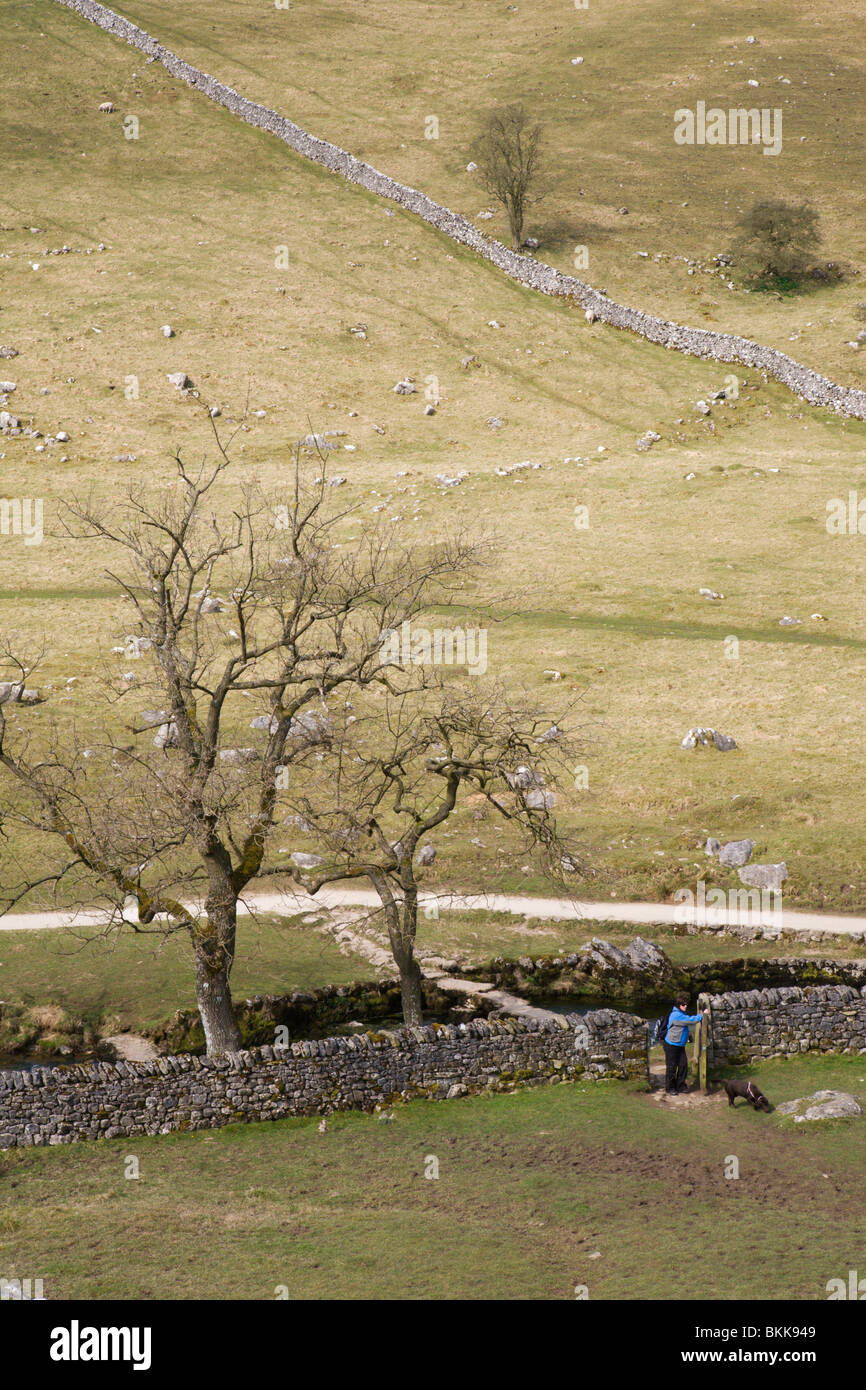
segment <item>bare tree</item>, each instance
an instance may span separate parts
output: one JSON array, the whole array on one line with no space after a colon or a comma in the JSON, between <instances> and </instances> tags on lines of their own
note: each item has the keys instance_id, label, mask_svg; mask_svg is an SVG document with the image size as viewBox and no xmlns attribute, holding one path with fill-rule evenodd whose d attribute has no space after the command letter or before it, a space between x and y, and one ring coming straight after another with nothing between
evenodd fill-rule
<instances>
[{"instance_id":1,"label":"bare tree","mask_svg":"<svg viewBox=\"0 0 866 1390\"><path fill-rule=\"evenodd\" d=\"M564 868L573 873L580 864L558 829L551 810L556 798L553 787L574 753L573 740L537 710L510 701L503 690L448 680L445 670L427 667L420 687L413 671L403 670L411 685L402 691L369 692L335 732L323 764L326 774L311 796L301 791L289 799L308 830L319 864L292 873L314 895L328 882L366 877L378 894L394 959L400 974L403 1013L406 1024L422 1023L421 975L415 955L419 902L418 863L433 862L435 831L466 808L469 796L500 819L508 834L499 856L500 870L521 863L531 849L541 852L547 870L561 881Z\"/></svg>"},{"instance_id":2,"label":"bare tree","mask_svg":"<svg viewBox=\"0 0 866 1390\"><path fill-rule=\"evenodd\" d=\"M135 614L124 660L137 669L108 682L108 703L99 713L88 710L85 730L56 712L32 725L0 704L0 764L7 824L48 836L58 847L51 872L65 894L106 906L113 927L125 920L135 931L188 932L195 958L197 1002L210 1055L236 1050L240 1040L231 1000L230 977L235 956L238 903L249 883L267 870L266 853L282 816L279 797L295 763L314 769L328 747L344 693L393 683L394 669L382 660L381 633L410 620L462 584L486 547L459 537L437 543L403 546L382 525L369 528L357 542L339 544L342 513L324 475L306 487L298 447L286 496L270 498L256 484L232 488L228 519L216 515L228 506L218 484L233 484L228 453L217 437L219 457L191 471L176 454L177 485L159 500L143 485L131 490L123 503L107 511L83 501L69 506L64 527L69 538L93 540L117 555L120 568L108 571ZM36 883L32 876L4 904L21 899ZM0 670L22 675L11 650Z\"/></svg>"},{"instance_id":3,"label":"bare tree","mask_svg":"<svg viewBox=\"0 0 866 1390\"><path fill-rule=\"evenodd\" d=\"M531 119L521 103L488 113L472 145L471 156L477 165L483 186L507 210L513 250L520 251L523 243L523 231L527 207L540 196L538 184L541 162L541 125Z\"/></svg>"}]
</instances>

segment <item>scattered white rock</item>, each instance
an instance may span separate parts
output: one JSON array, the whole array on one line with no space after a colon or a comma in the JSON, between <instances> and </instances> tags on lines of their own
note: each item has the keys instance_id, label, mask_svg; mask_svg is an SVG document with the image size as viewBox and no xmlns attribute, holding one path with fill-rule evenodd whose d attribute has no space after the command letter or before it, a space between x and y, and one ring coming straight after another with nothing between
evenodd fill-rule
<instances>
[{"instance_id":1,"label":"scattered white rock","mask_svg":"<svg viewBox=\"0 0 866 1390\"><path fill-rule=\"evenodd\" d=\"M786 864L784 862L777 864L752 864L738 869L740 881L746 886L761 889L781 890L782 883L789 877Z\"/></svg>"},{"instance_id":2,"label":"scattered white rock","mask_svg":"<svg viewBox=\"0 0 866 1390\"><path fill-rule=\"evenodd\" d=\"M654 431L649 430L637 440L636 447L638 451L648 451L654 444L660 440L661 436Z\"/></svg>"},{"instance_id":3,"label":"scattered white rock","mask_svg":"<svg viewBox=\"0 0 866 1390\"><path fill-rule=\"evenodd\" d=\"M260 755L256 749L250 748L228 748L226 749L221 749L219 754L220 760L234 766L242 765L250 762L259 760Z\"/></svg>"},{"instance_id":4,"label":"scattered white rock","mask_svg":"<svg viewBox=\"0 0 866 1390\"><path fill-rule=\"evenodd\" d=\"M293 864L300 869L309 869L317 867L324 863L324 859L320 856L311 853L296 851L289 856Z\"/></svg>"},{"instance_id":5,"label":"scattered white rock","mask_svg":"<svg viewBox=\"0 0 866 1390\"><path fill-rule=\"evenodd\" d=\"M738 840L740 841L727 842L724 846L720 846L718 853L719 862L729 867L741 867L748 864L756 843L750 839Z\"/></svg>"},{"instance_id":6,"label":"scattered white rock","mask_svg":"<svg viewBox=\"0 0 866 1390\"><path fill-rule=\"evenodd\" d=\"M533 790L528 792L525 799L527 807L531 809L547 810L552 809L555 805L555 794L549 791L537 790Z\"/></svg>"},{"instance_id":7,"label":"scattered white rock","mask_svg":"<svg viewBox=\"0 0 866 1390\"><path fill-rule=\"evenodd\" d=\"M539 463L535 463L527 460L519 462L509 467L504 467L498 466L494 471L497 476L504 477L521 471L530 470L536 471L542 469L543 465Z\"/></svg>"},{"instance_id":8,"label":"scattered white rock","mask_svg":"<svg viewBox=\"0 0 866 1390\"><path fill-rule=\"evenodd\" d=\"M698 726L689 730L680 745L684 749L695 749L700 746L713 746L719 751L730 751L738 747L734 739L711 728Z\"/></svg>"},{"instance_id":9,"label":"scattered white rock","mask_svg":"<svg viewBox=\"0 0 866 1390\"><path fill-rule=\"evenodd\" d=\"M839 1091L823 1090L809 1096L782 1103L775 1107L777 1113L792 1116L796 1123L861 1116L863 1112L861 1106L852 1094Z\"/></svg>"},{"instance_id":10,"label":"scattered white rock","mask_svg":"<svg viewBox=\"0 0 866 1390\"><path fill-rule=\"evenodd\" d=\"M278 719L274 716L262 715L254 718L250 723L250 728L257 730L263 730L271 734L275 733L278 727Z\"/></svg>"},{"instance_id":11,"label":"scattered white rock","mask_svg":"<svg viewBox=\"0 0 866 1390\"><path fill-rule=\"evenodd\" d=\"M511 788L523 790L532 787L544 787L544 779L542 775L535 772L526 765L518 765L514 773L504 773L505 779Z\"/></svg>"},{"instance_id":12,"label":"scattered white rock","mask_svg":"<svg viewBox=\"0 0 866 1390\"><path fill-rule=\"evenodd\" d=\"M185 372L177 372L175 373L167 374L167 380L179 390L184 390L188 389L192 386L192 382Z\"/></svg>"},{"instance_id":13,"label":"scattered white rock","mask_svg":"<svg viewBox=\"0 0 866 1390\"><path fill-rule=\"evenodd\" d=\"M174 719L160 725L153 740L154 746L162 750L166 750L178 747L180 743L180 735L178 727Z\"/></svg>"},{"instance_id":14,"label":"scattered white rock","mask_svg":"<svg viewBox=\"0 0 866 1390\"><path fill-rule=\"evenodd\" d=\"M322 434L315 433L306 435L300 442L300 447L319 450L319 451L338 448L340 446Z\"/></svg>"},{"instance_id":15,"label":"scattered white rock","mask_svg":"<svg viewBox=\"0 0 866 1390\"><path fill-rule=\"evenodd\" d=\"M161 327L160 331L163 336L167 338L171 338L175 336L175 332L171 326L166 324Z\"/></svg>"}]
</instances>

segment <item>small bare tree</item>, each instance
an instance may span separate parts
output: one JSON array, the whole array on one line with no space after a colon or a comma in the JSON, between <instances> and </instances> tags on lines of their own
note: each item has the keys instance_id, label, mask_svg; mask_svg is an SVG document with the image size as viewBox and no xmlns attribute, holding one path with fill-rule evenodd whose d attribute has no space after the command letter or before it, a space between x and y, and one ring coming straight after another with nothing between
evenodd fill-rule
<instances>
[{"instance_id":1,"label":"small bare tree","mask_svg":"<svg viewBox=\"0 0 866 1390\"><path fill-rule=\"evenodd\" d=\"M540 195L538 181L541 165L541 125L531 119L521 103L488 113L484 119L472 145L471 156L477 165L483 186L505 208L508 217L513 251L520 251L523 243L524 223L527 209Z\"/></svg>"},{"instance_id":2,"label":"small bare tree","mask_svg":"<svg viewBox=\"0 0 866 1390\"><path fill-rule=\"evenodd\" d=\"M561 835L551 811L555 798L554 785L574 754L574 745L561 728L527 705L514 704L501 688L480 689L471 677L468 684L446 679L444 671L427 668L419 685L417 671L404 670L408 688L372 694L337 729L324 759L325 776L313 795L301 791L290 799L309 832L319 865L289 871L314 895L326 884L365 877L377 892L395 962L400 974L403 1015L407 1024L422 1023L421 975L415 955L419 902L418 865L433 862L435 832L457 813L466 811L468 797L489 808L509 831L496 868L502 870L522 862L531 850L540 852L547 870L561 882L564 868L573 873L578 867L578 856Z\"/></svg>"},{"instance_id":3,"label":"small bare tree","mask_svg":"<svg viewBox=\"0 0 866 1390\"><path fill-rule=\"evenodd\" d=\"M84 730L57 712L31 725L8 704L0 704L0 764L7 824L48 835L59 848L50 876L71 896L106 907L112 929L125 920L135 931L188 932L194 951L197 999L209 1054L236 1050L240 1041L230 993L239 901L248 885L267 870L266 853L282 817L280 798L297 762L313 775L328 747L345 693L393 684L394 669L382 660L381 633L405 623L463 583L486 547L460 539L403 546L381 525L367 530L357 542L339 544L341 512L324 476L305 487L298 447L287 494L269 498L258 486L234 487L228 505L217 484L232 484L229 455L217 437L219 458L192 471L176 456L177 485L160 500L144 485L131 490L125 502L107 511L82 501L67 508L67 536L97 542L117 555L122 569L109 571L136 618L124 657L135 670L108 680L105 709L87 712ZM23 665L12 650L0 667L20 683ZM34 876L5 898L5 910L36 885Z\"/></svg>"}]
</instances>

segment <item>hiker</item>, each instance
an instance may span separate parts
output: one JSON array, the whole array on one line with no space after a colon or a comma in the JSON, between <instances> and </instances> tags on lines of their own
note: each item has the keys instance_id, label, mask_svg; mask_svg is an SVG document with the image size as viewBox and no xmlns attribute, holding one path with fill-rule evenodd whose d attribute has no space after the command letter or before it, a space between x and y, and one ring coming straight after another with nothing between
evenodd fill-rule
<instances>
[{"instance_id":1,"label":"hiker","mask_svg":"<svg viewBox=\"0 0 866 1390\"><path fill-rule=\"evenodd\" d=\"M678 1094L687 1092L688 1065L686 1055L686 1046L688 1042L690 1026L699 1023L710 1011L706 1009L699 1015L688 1015L685 1011L688 1005L688 994L682 993L676 996L673 1008L668 1019L667 1030L664 1037L664 1049L666 1061L666 1072L665 1089L668 1094Z\"/></svg>"}]
</instances>

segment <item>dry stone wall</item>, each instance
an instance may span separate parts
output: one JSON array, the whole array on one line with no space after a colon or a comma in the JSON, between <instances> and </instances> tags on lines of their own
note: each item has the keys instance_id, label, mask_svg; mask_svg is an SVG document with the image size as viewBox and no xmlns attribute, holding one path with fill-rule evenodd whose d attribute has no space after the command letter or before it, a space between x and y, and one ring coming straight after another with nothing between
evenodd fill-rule
<instances>
[{"instance_id":1,"label":"dry stone wall","mask_svg":"<svg viewBox=\"0 0 866 1390\"><path fill-rule=\"evenodd\" d=\"M211 1059L187 1055L161 1057L150 1063L126 1062L0 1072L0 1149L221 1127L225 1124L329 1113L343 1109L372 1110L376 1105L421 1096L438 1099L452 1095L581 1078L619 1077L648 1081L648 1032L646 1022L635 1016L604 1009L580 1017L576 1015L548 1020L471 1021L293 1043L287 1048L265 1047Z\"/></svg>"},{"instance_id":2,"label":"dry stone wall","mask_svg":"<svg viewBox=\"0 0 866 1390\"><path fill-rule=\"evenodd\" d=\"M89 21L119 37L162 64L171 75L193 87L246 122L276 136L297 153L325 167L378 196L388 198L488 260L513 279L544 294L573 298L604 322L683 354L725 363L737 362L775 378L808 403L866 420L866 392L836 384L783 353L738 336L692 328L617 304L580 280L512 250L481 233L469 220L438 204L424 194L394 180L331 143L317 139L286 118L264 106L250 101L218 80L188 64L128 20L93 0L56 0Z\"/></svg>"},{"instance_id":3,"label":"dry stone wall","mask_svg":"<svg viewBox=\"0 0 866 1390\"><path fill-rule=\"evenodd\" d=\"M711 1044L709 1061L713 1064L742 1064L772 1056L798 1055L802 1053L866 1053L866 986L860 989L845 985L824 985L811 987L784 987L723 994L711 997Z\"/></svg>"}]
</instances>

